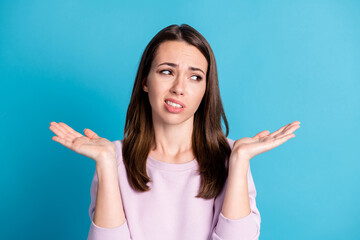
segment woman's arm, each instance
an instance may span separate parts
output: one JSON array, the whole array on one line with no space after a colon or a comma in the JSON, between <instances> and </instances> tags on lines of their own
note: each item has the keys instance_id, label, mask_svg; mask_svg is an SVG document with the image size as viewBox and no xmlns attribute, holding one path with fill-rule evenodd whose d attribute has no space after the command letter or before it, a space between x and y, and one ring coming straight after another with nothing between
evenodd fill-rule
<instances>
[{"instance_id":1,"label":"woman's arm","mask_svg":"<svg viewBox=\"0 0 360 240\"><path fill-rule=\"evenodd\" d=\"M117 159L113 157L108 157L108 161L102 161L102 164L97 164L93 180L91 186L91 203L89 209L89 213L91 221L90 229L88 235L88 240L116 240L118 239L127 240L131 239L130 233L124 212L122 203L118 177Z\"/></svg>"},{"instance_id":2,"label":"woman's arm","mask_svg":"<svg viewBox=\"0 0 360 240\"><path fill-rule=\"evenodd\" d=\"M293 123L285 125L278 130L270 134L268 130L263 131L250 138L245 138L239 139L233 143L232 151L229 160L229 172L223 200L222 209L218 216L217 224L212 233L212 240L239 239L244 239L253 240L258 239L260 232L260 226L261 218L255 202L256 192L250 170L250 159L257 155L270 150L280 145L295 136L294 131L299 128L300 121L294 121ZM217 204L221 201L222 197L217 200Z\"/></svg>"},{"instance_id":3,"label":"woman's arm","mask_svg":"<svg viewBox=\"0 0 360 240\"><path fill-rule=\"evenodd\" d=\"M118 227L125 223L125 216L122 203L118 180L118 176L116 156L106 156L107 159L99 164L96 164L96 170L98 178L97 200L95 205L94 222L97 226L105 228L113 228Z\"/></svg>"},{"instance_id":4,"label":"woman's arm","mask_svg":"<svg viewBox=\"0 0 360 240\"><path fill-rule=\"evenodd\" d=\"M234 144L229 161L229 167L228 184L222 210L224 216L230 219L238 219L246 216L250 214L250 209L249 196L247 184L247 178L246 176L248 171L250 159L257 155L270 150L280 145L295 136L294 131L299 128L300 121L295 121L292 123L284 126L270 135L268 129L257 134L252 138L244 138L237 140Z\"/></svg>"},{"instance_id":5,"label":"woman's arm","mask_svg":"<svg viewBox=\"0 0 360 240\"><path fill-rule=\"evenodd\" d=\"M239 177L237 179L235 171L230 171L227 180L221 193L215 200L214 218L213 220L211 237L208 239L215 240L255 240L259 238L260 232L260 226L261 220L260 213L256 205L256 190L249 165L248 170L246 175L246 179Z\"/></svg>"},{"instance_id":6,"label":"woman's arm","mask_svg":"<svg viewBox=\"0 0 360 240\"><path fill-rule=\"evenodd\" d=\"M245 161L230 161L229 171L228 180L228 184L226 189L224 201L222 209L222 213L226 218L231 219L239 219L249 215L251 213L248 187L247 174L249 166L249 161L243 160Z\"/></svg>"}]
</instances>

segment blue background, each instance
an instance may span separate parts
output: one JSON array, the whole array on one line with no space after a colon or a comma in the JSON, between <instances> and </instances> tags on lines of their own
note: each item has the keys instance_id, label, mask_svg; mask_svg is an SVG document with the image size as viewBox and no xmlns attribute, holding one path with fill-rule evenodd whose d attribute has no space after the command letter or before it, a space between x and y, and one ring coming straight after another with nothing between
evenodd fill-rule
<instances>
[{"instance_id":1,"label":"blue background","mask_svg":"<svg viewBox=\"0 0 360 240\"><path fill-rule=\"evenodd\" d=\"M262 219L260 239L358 239L360 232L358 225L360 209L359 172L360 68L360 1L222 1L134 1L127 3L120 1L40 0L24 1L0 1L0 139L1 157L0 180L1 187L0 222L2 239L86 239L90 224L88 209L90 202L90 185L95 169L95 162L70 150L51 139L54 134L49 128L50 121L64 122L81 133L87 127L111 141L122 139L126 112L141 55L146 45L157 32L168 25L187 23L203 34L213 48L218 66L221 95L230 126L230 138L251 137L263 130L274 131L286 124L296 120L301 121L301 127L295 132L296 137L270 151L257 156L251 160L251 168L258 194L257 203Z\"/></svg>"}]
</instances>

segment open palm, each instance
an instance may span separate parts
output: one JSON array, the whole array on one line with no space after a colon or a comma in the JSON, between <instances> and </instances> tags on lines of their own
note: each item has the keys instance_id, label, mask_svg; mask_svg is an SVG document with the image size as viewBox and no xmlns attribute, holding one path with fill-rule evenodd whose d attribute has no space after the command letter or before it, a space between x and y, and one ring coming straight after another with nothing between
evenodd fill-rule
<instances>
[{"instance_id":1,"label":"open palm","mask_svg":"<svg viewBox=\"0 0 360 240\"><path fill-rule=\"evenodd\" d=\"M233 152L235 152L240 155L250 159L257 155L270 150L280 145L285 142L291 138L295 137L294 131L300 127L300 121L294 121L294 122L286 125L282 127L276 131L270 134L269 130L265 130L257 134L251 138L247 137L239 139L234 142Z\"/></svg>"},{"instance_id":2,"label":"open palm","mask_svg":"<svg viewBox=\"0 0 360 240\"><path fill-rule=\"evenodd\" d=\"M110 153L115 154L115 145L110 141L104 138L99 137L96 133L89 129L85 129L84 132L85 136L77 132L66 124L61 122L57 123L55 122L51 122L49 127L51 131L52 131L57 135L52 137L52 140L56 141L68 148L80 154L95 160L96 161L106 154Z\"/></svg>"}]
</instances>

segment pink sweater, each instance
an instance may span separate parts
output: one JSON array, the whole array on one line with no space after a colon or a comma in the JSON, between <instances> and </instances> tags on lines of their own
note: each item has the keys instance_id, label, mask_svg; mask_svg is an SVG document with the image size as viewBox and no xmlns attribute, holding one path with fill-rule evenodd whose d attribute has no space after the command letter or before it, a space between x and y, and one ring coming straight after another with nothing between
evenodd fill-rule
<instances>
[{"instance_id":1,"label":"pink sweater","mask_svg":"<svg viewBox=\"0 0 360 240\"><path fill-rule=\"evenodd\" d=\"M234 220L228 219L221 213L227 182L218 197L211 199L196 198L200 183L200 177L197 171L198 165L196 160L182 164L172 164L159 161L154 159L149 156L147 160L147 172L152 182L148 183L151 191L140 193L133 190L128 182L121 152L122 146L122 140L115 140L118 165L118 171L120 188L126 220L124 224L116 228L103 228L94 224L93 219L95 208L98 181L96 171L94 175L91 187L91 203L89 209L91 223L88 236L88 240L170 240L238 240L242 239L251 240L258 239L260 232L260 214L257 208L255 199L256 191L250 169L248 171L248 185L251 213L243 218ZM233 148L234 141L228 138L229 145Z\"/></svg>"}]
</instances>

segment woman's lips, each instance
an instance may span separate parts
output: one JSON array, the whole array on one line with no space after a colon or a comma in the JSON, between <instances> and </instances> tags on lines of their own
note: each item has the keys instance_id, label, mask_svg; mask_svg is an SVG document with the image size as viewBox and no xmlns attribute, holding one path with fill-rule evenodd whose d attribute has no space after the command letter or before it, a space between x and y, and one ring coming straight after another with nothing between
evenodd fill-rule
<instances>
[{"instance_id":1,"label":"woman's lips","mask_svg":"<svg viewBox=\"0 0 360 240\"><path fill-rule=\"evenodd\" d=\"M171 98L167 98L166 97L165 102L167 101L171 101L171 102L181 105L184 109L186 107L185 104L178 100Z\"/></svg>"},{"instance_id":2,"label":"woman's lips","mask_svg":"<svg viewBox=\"0 0 360 240\"><path fill-rule=\"evenodd\" d=\"M183 111L184 109L184 107L180 108L174 107L170 105L169 105L165 102L164 101L164 105L167 110L172 113L179 113ZM166 102L167 100L171 101L172 100L167 99Z\"/></svg>"}]
</instances>

